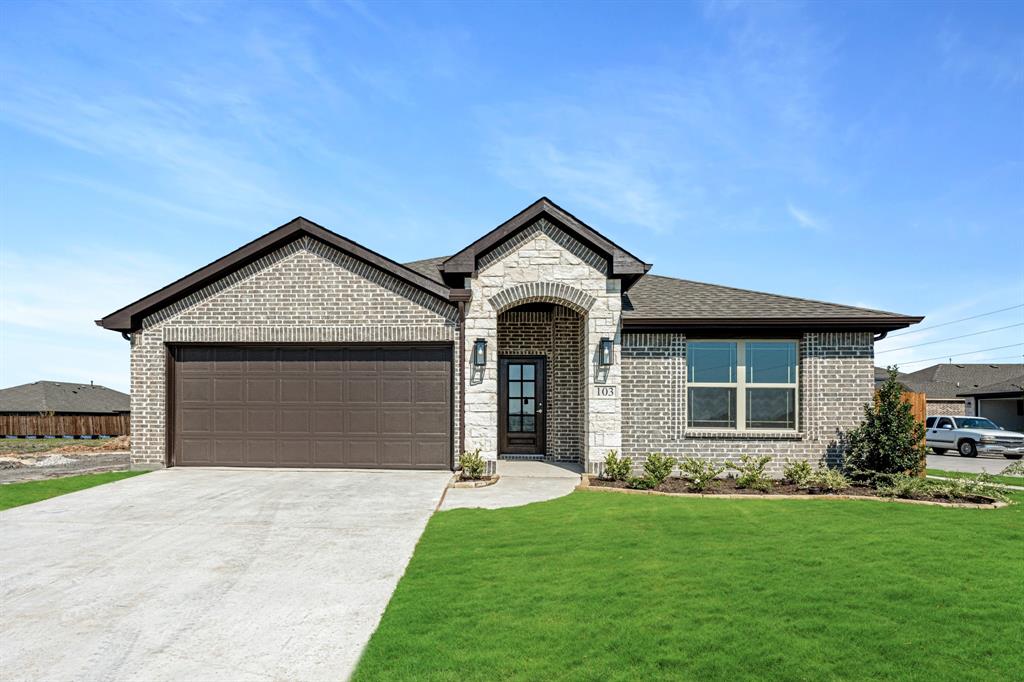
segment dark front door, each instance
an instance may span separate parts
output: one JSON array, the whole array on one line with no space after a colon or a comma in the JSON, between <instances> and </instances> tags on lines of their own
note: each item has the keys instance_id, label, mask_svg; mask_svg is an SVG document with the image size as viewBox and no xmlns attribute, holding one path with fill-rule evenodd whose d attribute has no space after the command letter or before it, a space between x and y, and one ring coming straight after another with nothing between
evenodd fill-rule
<instances>
[{"instance_id":1,"label":"dark front door","mask_svg":"<svg viewBox=\"0 0 1024 682\"><path fill-rule=\"evenodd\" d=\"M499 440L500 454L544 454L545 447L545 359L541 357L506 357L499 360Z\"/></svg>"}]
</instances>

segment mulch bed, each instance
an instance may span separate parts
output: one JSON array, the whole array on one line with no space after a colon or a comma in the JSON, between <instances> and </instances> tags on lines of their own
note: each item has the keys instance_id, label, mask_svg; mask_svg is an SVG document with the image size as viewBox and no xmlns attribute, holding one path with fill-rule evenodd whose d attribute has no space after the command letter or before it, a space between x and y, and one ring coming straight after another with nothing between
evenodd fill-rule
<instances>
[{"instance_id":1,"label":"mulch bed","mask_svg":"<svg viewBox=\"0 0 1024 682\"><path fill-rule=\"evenodd\" d=\"M884 497L873 486L855 485L841 491L830 492L816 488L802 488L779 481L773 481L771 490L765 492L744 488L736 487L736 479L718 479L705 491L693 491L686 479L672 477L652 490L667 493L697 493L705 495L727 494L732 495L793 495L810 497L830 494L860 497ZM947 503L991 504L994 500L981 496L953 499L942 496L924 495L912 499L923 501ZM589 487L628 489L628 485L622 481L614 481L591 477L589 481Z\"/></svg>"}]
</instances>

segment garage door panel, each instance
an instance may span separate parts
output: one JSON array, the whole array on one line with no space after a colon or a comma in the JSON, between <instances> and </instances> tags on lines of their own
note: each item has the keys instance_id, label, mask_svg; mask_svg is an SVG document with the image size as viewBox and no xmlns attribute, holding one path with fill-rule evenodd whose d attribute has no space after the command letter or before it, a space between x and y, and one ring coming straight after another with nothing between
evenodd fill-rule
<instances>
[{"instance_id":1,"label":"garage door panel","mask_svg":"<svg viewBox=\"0 0 1024 682\"><path fill-rule=\"evenodd\" d=\"M278 440L278 461L281 466L309 466L312 459L312 451L311 444L309 439L294 439L282 438Z\"/></svg>"},{"instance_id":2,"label":"garage door panel","mask_svg":"<svg viewBox=\"0 0 1024 682\"><path fill-rule=\"evenodd\" d=\"M276 465L277 461L277 442L274 440L248 439L245 441L246 449L246 459L245 463L250 466L260 466L271 467Z\"/></svg>"},{"instance_id":3,"label":"garage door panel","mask_svg":"<svg viewBox=\"0 0 1024 682\"><path fill-rule=\"evenodd\" d=\"M331 409L319 409L314 412L314 424L313 429L315 434L319 436L324 435L342 435L346 433L345 422L345 412L339 408L333 408Z\"/></svg>"},{"instance_id":4,"label":"garage door panel","mask_svg":"<svg viewBox=\"0 0 1024 682\"><path fill-rule=\"evenodd\" d=\"M212 453L212 443L206 439L198 439L182 438L176 454L178 460L177 463L181 465L210 465L214 464Z\"/></svg>"},{"instance_id":5,"label":"garage door panel","mask_svg":"<svg viewBox=\"0 0 1024 682\"><path fill-rule=\"evenodd\" d=\"M330 403L340 403L343 399L343 385L340 378L332 378L328 379L318 379L314 381L314 401L319 404Z\"/></svg>"},{"instance_id":6,"label":"garage door panel","mask_svg":"<svg viewBox=\"0 0 1024 682\"><path fill-rule=\"evenodd\" d=\"M218 465L228 466L245 464L245 441L233 439L218 439L214 441L214 459Z\"/></svg>"},{"instance_id":7,"label":"garage door panel","mask_svg":"<svg viewBox=\"0 0 1024 682\"><path fill-rule=\"evenodd\" d=\"M366 376L368 377L353 378L347 379L345 383L345 393L344 398L345 402L352 404L362 403L365 404L377 404L377 397L378 385L380 380L378 376Z\"/></svg>"},{"instance_id":8,"label":"garage door panel","mask_svg":"<svg viewBox=\"0 0 1024 682\"><path fill-rule=\"evenodd\" d=\"M375 409L368 409L350 408L347 413L347 423L345 431L350 435L377 435L379 431L378 428L378 411Z\"/></svg>"},{"instance_id":9,"label":"garage door panel","mask_svg":"<svg viewBox=\"0 0 1024 682\"><path fill-rule=\"evenodd\" d=\"M449 449L447 440L434 442L428 441L416 440L415 462L417 466L428 468L430 467L439 468L447 467L449 462Z\"/></svg>"},{"instance_id":10,"label":"garage door panel","mask_svg":"<svg viewBox=\"0 0 1024 682\"><path fill-rule=\"evenodd\" d=\"M282 378L280 381L280 402L287 403L299 402L304 403L309 402L311 394L310 380L304 379Z\"/></svg>"},{"instance_id":11,"label":"garage door panel","mask_svg":"<svg viewBox=\"0 0 1024 682\"><path fill-rule=\"evenodd\" d=\"M174 347L174 463L181 465L324 467L448 468L451 455L451 349L406 347L186 347Z\"/></svg>"},{"instance_id":12,"label":"garage door panel","mask_svg":"<svg viewBox=\"0 0 1024 682\"><path fill-rule=\"evenodd\" d=\"M414 445L411 440L405 439L403 440L388 440L382 441L381 448L381 465L385 467L391 466L402 467L410 467L413 463L413 455Z\"/></svg>"},{"instance_id":13,"label":"garage door panel","mask_svg":"<svg viewBox=\"0 0 1024 682\"><path fill-rule=\"evenodd\" d=\"M430 435L437 436L442 436L447 434L448 426L448 413L438 410L419 410L415 412L415 433L420 436Z\"/></svg>"},{"instance_id":14,"label":"garage door panel","mask_svg":"<svg viewBox=\"0 0 1024 682\"><path fill-rule=\"evenodd\" d=\"M403 435L410 436L414 435L413 426L413 416L410 411L390 409L391 410L382 410L382 417L381 434L388 436Z\"/></svg>"},{"instance_id":15,"label":"garage door panel","mask_svg":"<svg viewBox=\"0 0 1024 682\"><path fill-rule=\"evenodd\" d=\"M297 409L280 409L278 420L279 432L287 434L309 434L311 422L310 414L307 410Z\"/></svg>"},{"instance_id":16,"label":"garage door panel","mask_svg":"<svg viewBox=\"0 0 1024 682\"><path fill-rule=\"evenodd\" d=\"M242 408L235 408L229 409L217 408L213 410L213 421L211 427L212 430L219 434L242 434L245 430L243 426L244 422L244 412Z\"/></svg>"},{"instance_id":17,"label":"garage door panel","mask_svg":"<svg viewBox=\"0 0 1024 682\"><path fill-rule=\"evenodd\" d=\"M207 376L198 377L186 376L181 378L179 394L181 400L186 403L191 402L205 402L211 400L213 396L212 383L212 379Z\"/></svg>"},{"instance_id":18,"label":"garage door panel","mask_svg":"<svg viewBox=\"0 0 1024 682\"><path fill-rule=\"evenodd\" d=\"M246 433L251 434L273 434L279 431L277 423L277 409L269 407L267 408L246 409Z\"/></svg>"},{"instance_id":19,"label":"garage door panel","mask_svg":"<svg viewBox=\"0 0 1024 682\"><path fill-rule=\"evenodd\" d=\"M206 433L211 430L212 422L212 413L205 407L201 409L185 409L181 410L180 423L180 428L183 433Z\"/></svg>"},{"instance_id":20,"label":"garage door panel","mask_svg":"<svg viewBox=\"0 0 1024 682\"><path fill-rule=\"evenodd\" d=\"M378 449L379 443L377 440L359 440L353 439L347 441L347 461L353 466L375 467L379 465Z\"/></svg>"},{"instance_id":21,"label":"garage door panel","mask_svg":"<svg viewBox=\"0 0 1024 682\"><path fill-rule=\"evenodd\" d=\"M247 402L252 403L260 402L273 403L278 402L277 385L279 384L275 378L250 378L245 378L246 394L245 398Z\"/></svg>"},{"instance_id":22,"label":"garage door panel","mask_svg":"<svg viewBox=\"0 0 1024 682\"><path fill-rule=\"evenodd\" d=\"M233 378L214 377L213 382L213 388L214 400L221 402L241 402L245 399L243 394L244 383L241 377Z\"/></svg>"},{"instance_id":23,"label":"garage door panel","mask_svg":"<svg viewBox=\"0 0 1024 682\"><path fill-rule=\"evenodd\" d=\"M429 377L419 377L416 383L415 402L421 405L426 403L443 404L447 404L449 397L448 381L442 377Z\"/></svg>"},{"instance_id":24,"label":"garage door panel","mask_svg":"<svg viewBox=\"0 0 1024 682\"><path fill-rule=\"evenodd\" d=\"M395 378L384 375L381 380L381 399L382 403L401 403L408 404L412 402L413 396L413 379L410 377L403 377Z\"/></svg>"}]
</instances>

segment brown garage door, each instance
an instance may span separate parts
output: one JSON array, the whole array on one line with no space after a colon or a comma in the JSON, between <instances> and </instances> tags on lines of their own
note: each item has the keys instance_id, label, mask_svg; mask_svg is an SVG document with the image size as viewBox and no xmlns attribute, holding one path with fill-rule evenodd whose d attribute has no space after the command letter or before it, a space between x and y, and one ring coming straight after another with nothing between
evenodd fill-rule
<instances>
[{"instance_id":1,"label":"brown garage door","mask_svg":"<svg viewBox=\"0 0 1024 682\"><path fill-rule=\"evenodd\" d=\"M174 465L185 466L338 467L450 469L451 454L451 349L434 347L263 347L181 346L172 348L174 382L172 424Z\"/></svg>"}]
</instances>

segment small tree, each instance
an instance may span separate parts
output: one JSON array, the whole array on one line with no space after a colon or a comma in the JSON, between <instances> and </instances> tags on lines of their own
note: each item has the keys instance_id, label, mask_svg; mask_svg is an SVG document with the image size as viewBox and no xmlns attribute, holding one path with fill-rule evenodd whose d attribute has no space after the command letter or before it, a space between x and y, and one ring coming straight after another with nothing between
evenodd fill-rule
<instances>
[{"instance_id":1,"label":"small tree","mask_svg":"<svg viewBox=\"0 0 1024 682\"><path fill-rule=\"evenodd\" d=\"M896 379L897 373L895 367L888 367L889 376L878 391L873 402L864 406L864 418L861 425L848 433L847 466L856 472L917 475L920 471L924 452L924 426L913 415L911 405L902 400L903 389Z\"/></svg>"}]
</instances>

